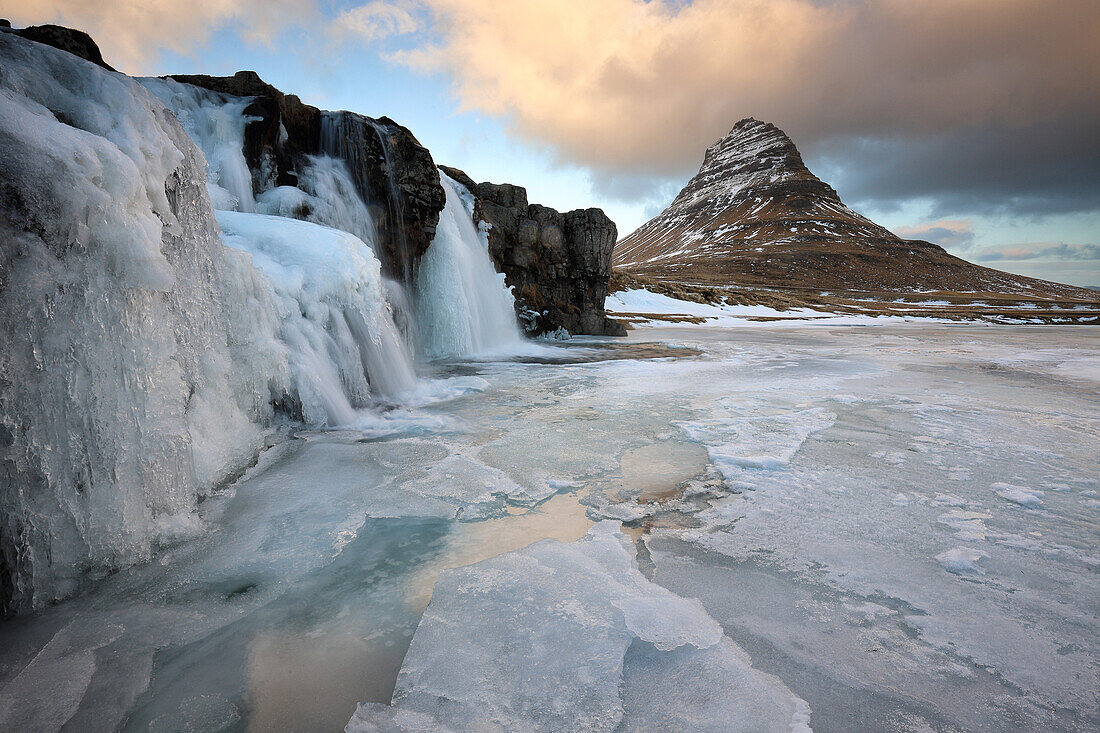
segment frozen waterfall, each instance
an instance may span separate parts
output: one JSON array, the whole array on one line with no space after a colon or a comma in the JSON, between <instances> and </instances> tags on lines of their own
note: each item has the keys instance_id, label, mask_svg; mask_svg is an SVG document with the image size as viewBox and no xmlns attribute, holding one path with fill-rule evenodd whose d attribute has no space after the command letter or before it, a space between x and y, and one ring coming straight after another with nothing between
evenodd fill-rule
<instances>
[{"instance_id":1,"label":"frozen waterfall","mask_svg":"<svg viewBox=\"0 0 1100 733\"><path fill-rule=\"evenodd\" d=\"M373 409L382 404L418 404L459 387L418 385L410 352L417 341L431 357L472 355L501 348L520 339L510 299L454 183L444 178L448 201L411 298L401 285L383 280L374 248L375 224L344 158L304 155L296 162L299 187L278 186L263 160L250 168L244 152L250 100L161 79L135 80L103 70L62 51L0 33L0 184L10 192L0 218L0 237L11 244L0 256L0 526L0 612L39 607L76 592L86 577L147 559L159 544L201 531L198 501L245 469L269 441L279 411L313 426L378 430L379 422L421 419Z\"/></svg>"},{"instance_id":2,"label":"frozen waterfall","mask_svg":"<svg viewBox=\"0 0 1100 733\"><path fill-rule=\"evenodd\" d=\"M268 188L253 197L253 177L243 153L245 128L250 119L245 113L251 99L217 93L172 80L147 78L139 81L170 107L208 160L207 184L226 245L248 253L273 290L292 379L291 410L310 425L347 426L356 423L357 411L378 398L394 399L409 392L417 382L408 347L399 333L383 290L379 262L373 252L375 226L344 161L326 155L305 157L299 172L299 187L275 186L259 171L259 184Z\"/></svg>"},{"instance_id":3,"label":"frozen waterfall","mask_svg":"<svg viewBox=\"0 0 1100 733\"><path fill-rule=\"evenodd\" d=\"M169 79L143 78L137 80L164 103L175 115L191 138L202 151L207 163L207 188L215 208L251 212L255 211L252 176L243 154L244 131L249 118L243 114L252 99L226 95Z\"/></svg>"},{"instance_id":4,"label":"frozen waterfall","mask_svg":"<svg viewBox=\"0 0 1100 733\"><path fill-rule=\"evenodd\" d=\"M216 215L226 245L250 253L254 265L267 277L276 295L281 337L289 349L288 358L303 420L312 425L347 426L356 423L356 409L369 406L373 397L397 398L413 389L416 379L409 354L393 322L391 311L384 298L379 262L363 242L351 234L312 223L258 214L218 211Z\"/></svg>"},{"instance_id":5,"label":"frozen waterfall","mask_svg":"<svg viewBox=\"0 0 1100 733\"><path fill-rule=\"evenodd\" d=\"M433 242L421 259L417 282L417 312L423 351L431 358L474 356L510 351L523 341L515 313L513 297L504 282L504 275L496 271L488 252L486 232L475 227L472 220L473 196L463 187L440 171L440 180L446 192L446 205L441 214Z\"/></svg>"}]
</instances>

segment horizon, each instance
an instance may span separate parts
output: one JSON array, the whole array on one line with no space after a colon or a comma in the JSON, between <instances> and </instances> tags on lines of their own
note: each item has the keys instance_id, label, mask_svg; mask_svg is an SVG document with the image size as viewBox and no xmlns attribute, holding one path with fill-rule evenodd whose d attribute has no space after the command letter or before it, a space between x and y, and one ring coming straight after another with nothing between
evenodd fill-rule
<instances>
[{"instance_id":1,"label":"horizon","mask_svg":"<svg viewBox=\"0 0 1100 733\"><path fill-rule=\"evenodd\" d=\"M196 9L158 0L139 7L67 0L0 4L0 13L18 27L54 23L87 31L114 67L135 77L198 73L222 76L253 69L268 83L317 107L389 117L410 129L439 163L464 169L473 179L525 186L531 201L560 209L602 207L618 226L620 240L666 207L697 169L705 149L745 116L772 122L793 138L811 172L835 188L846 204L903 237L928 240L969 261L1013 273L1084 286L1100 286L1100 94L1088 73L1100 65L1100 53L1090 41L1100 24L1100 5L1074 1L1048 9L1034 2L931 3L916 11L892 0L869 3L741 0L562 2L538 2L500 9L471 0L278 3L261 23L252 22L268 5L245 0Z\"/></svg>"}]
</instances>

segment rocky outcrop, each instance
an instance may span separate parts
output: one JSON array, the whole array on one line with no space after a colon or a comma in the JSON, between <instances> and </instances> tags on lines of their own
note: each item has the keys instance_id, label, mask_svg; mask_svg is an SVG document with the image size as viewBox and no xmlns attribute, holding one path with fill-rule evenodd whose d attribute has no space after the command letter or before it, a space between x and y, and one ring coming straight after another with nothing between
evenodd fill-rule
<instances>
[{"instance_id":1,"label":"rocky outcrop","mask_svg":"<svg viewBox=\"0 0 1100 733\"><path fill-rule=\"evenodd\" d=\"M110 71L116 71L105 62L98 46L90 36L85 32L60 26L47 24L6 31L24 38L62 50L96 64ZM0 21L0 27L10 30L10 24L6 21Z\"/></svg>"},{"instance_id":2,"label":"rocky outcrop","mask_svg":"<svg viewBox=\"0 0 1100 733\"><path fill-rule=\"evenodd\" d=\"M377 228L378 254L388 276L410 283L418 261L431 242L446 199L430 153L409 130L386 117L375 119L350 112L327 112L301 102L297 96L285 94L262 80L254 71L242 71L229 78L200 75L172 75L173 80L229 95L254 98L244 113L253 119L245 128L245 156L253 176L253 190L257 194L275 185L296 185L303 156L324 154L345 160L362 200L368 205Z\"/></svg>"},{"instance_id":3,"label":"rocky outcrop","mask_svg":"<svg viewBox=\"0 0 1100 733\"><path fill-rule=\"evenodd\" d=\"M631 273L673 280L718 285L732 284L823 291L891 292L920 290L1009 293L1074 297L1081 289L1012 275L969 263L928 242L902 239L844 205L835 190L808 170L792 140L776 126L750 118L737 122L729 133L707 149L701 167L667 209L618 243L614 257L616 267Z\"/></svg>"},{"instance_id":4,"label":"rocky outcrop","mask_svg":"<svg viewBox=\"0 0 1100 733\"><path fill-rule=\"evenodd\" d=\"M473 219L487 223L490 255L515 294L517 308L529 333L544 333L563 328L572 334L625 335L625 326L605 315L604 306L611 270L611 258L617 234L616 226L601 209L593 208L562 213L544 206L528 203L526 189L510 184L476 183L460 170L440 165L447 175L467 188L477 198Z\"/></svg>"}]
</instances>

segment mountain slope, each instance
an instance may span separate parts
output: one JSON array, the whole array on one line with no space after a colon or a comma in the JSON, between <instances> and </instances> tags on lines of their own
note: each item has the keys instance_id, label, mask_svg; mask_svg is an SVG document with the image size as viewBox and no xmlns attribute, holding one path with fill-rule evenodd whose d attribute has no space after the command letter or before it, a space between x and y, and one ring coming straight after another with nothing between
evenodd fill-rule
<instances>
[{"instance_id":1,"label":"mountain slope","mask_svg":"<svg viewBox=\"0 0 1100 733\"><path fill-rule=\"evenodd\" d=\"M902 239L844 205L834 189L809 172L792 140L774 125L749 118L738 121L729 134L707 149L702 166L667 209L618 243L614 255L615 267L631 273L712 284L734 284L822 290L887 291L947 291L1015 293L1033 296L1086 297L1086 290L1009 274L969 263L928 242Z\"/></svg>"}]
</instances>

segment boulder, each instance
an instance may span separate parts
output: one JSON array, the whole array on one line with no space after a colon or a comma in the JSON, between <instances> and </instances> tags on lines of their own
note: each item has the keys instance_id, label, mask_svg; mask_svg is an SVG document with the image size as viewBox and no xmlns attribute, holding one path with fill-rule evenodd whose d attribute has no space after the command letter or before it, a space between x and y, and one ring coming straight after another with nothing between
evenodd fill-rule
<instances>
[{"instance_id":1,"label":"boulder","mask_svg":"<svg viewBox=\"0 0 1100 733\"><path fill-rule=\"evenodd\" d=\"M55 25L46 24L10 31L24 38L62 50L96 64L110 71L116 71L104 61L98 46L88 34L82 31ZM10 28L10 23L3 27Z\"/></svg>"}]
</instances>

